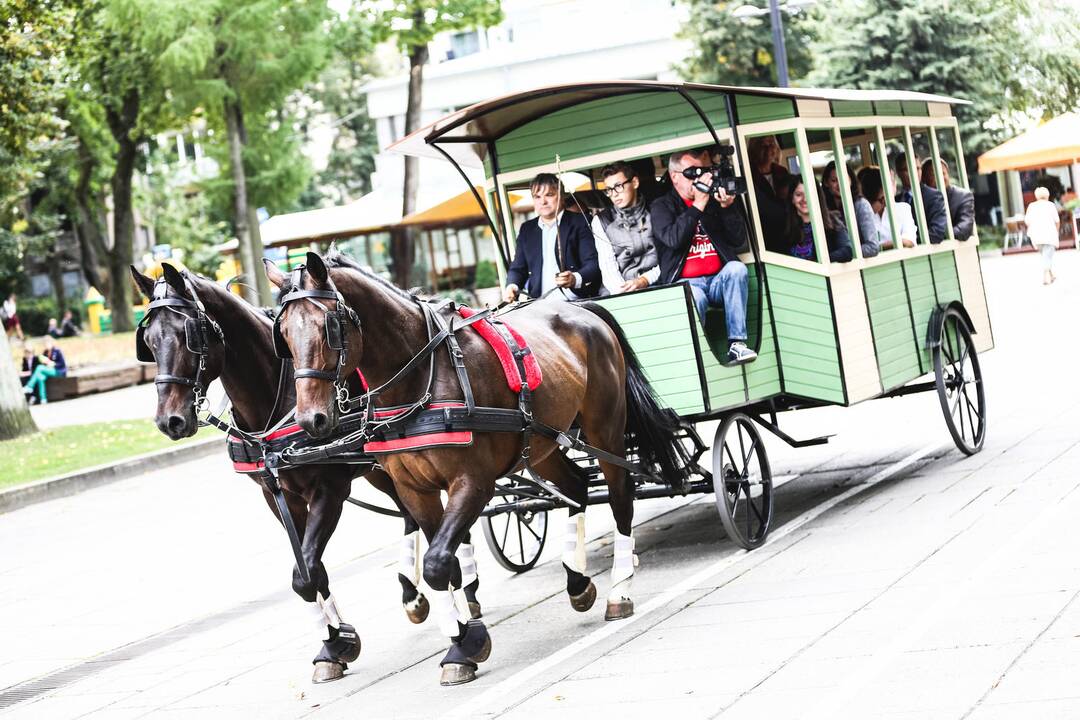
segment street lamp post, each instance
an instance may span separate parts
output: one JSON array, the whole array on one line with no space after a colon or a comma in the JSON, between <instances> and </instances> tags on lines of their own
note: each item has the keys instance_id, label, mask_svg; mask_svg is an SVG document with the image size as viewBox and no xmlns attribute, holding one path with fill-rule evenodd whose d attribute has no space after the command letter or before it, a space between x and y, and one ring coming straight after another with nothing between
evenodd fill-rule
<instances>
[{"instance_id":1,"label":"street lamp post","mask_svg":"<svg viewBox=\"0 0 1080 720\"><path fill-rule=\"evenodd\" d=\"M789 83L786 48L784 38L782 20L778 0L769 0L770 11L770 20L774 50L777 65L778 81L780 87L788 87Z\"/></svg>"}]
</instances>

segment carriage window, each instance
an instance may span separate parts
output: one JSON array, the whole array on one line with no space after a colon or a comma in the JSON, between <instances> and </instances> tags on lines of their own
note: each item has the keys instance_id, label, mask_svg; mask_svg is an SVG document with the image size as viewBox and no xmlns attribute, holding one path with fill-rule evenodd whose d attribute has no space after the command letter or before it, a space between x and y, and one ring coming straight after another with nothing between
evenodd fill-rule
<instances>
[{"instance_id":1,"label":"carriage window","mask_svg":"<svg viewBox=\"0 0 1080 720\"><path fill-rule=\"evenodd\" d=\"M936 128L935 132L940 158L948 174L947 185L968 189L964 179L965 175L960 166L960 159L956 139L956 132L954 128Z\"/></svg>"},{"instance_id":2,"label":"carriage window","mask_svg":"<svg viewBox=\"0 0 1080 720\"><path fill-rule=\"evenodd\" d=\"M910 132L913 151L913 159L917 159L917 165L913 164L911 168L912 187L920 187L920 192L914 194L914 200L918 207L918 218L920 230L920 242L926 237L931 244L936 244L952 237L952 231L943 194L940 190L943 186L943 176L939 159L934 155L929 128L911 128ZM924 226L927 232L924 237L921 231Z\"/></svg>"}]
</instances>

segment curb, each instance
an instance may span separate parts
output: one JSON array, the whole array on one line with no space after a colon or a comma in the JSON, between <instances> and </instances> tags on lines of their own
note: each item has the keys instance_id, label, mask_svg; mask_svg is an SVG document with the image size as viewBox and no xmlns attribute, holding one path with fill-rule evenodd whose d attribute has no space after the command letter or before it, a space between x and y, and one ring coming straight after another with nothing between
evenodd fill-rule
<instances>
[{"instance_id":1,"label":"curb","mask_svg":"<svg viewBox=\"0 0 1080 720\"><path fill-rule=\"evenodd\" d=\"M71 495L116 481L129 478L150 470L157 469L165 462L180 462L201 458L223 448L222 437L213 437L169 449L154 451L113 463L101 465L0 491L0 514L10 512L30 505Z\"/></svg>"}]
</instances>

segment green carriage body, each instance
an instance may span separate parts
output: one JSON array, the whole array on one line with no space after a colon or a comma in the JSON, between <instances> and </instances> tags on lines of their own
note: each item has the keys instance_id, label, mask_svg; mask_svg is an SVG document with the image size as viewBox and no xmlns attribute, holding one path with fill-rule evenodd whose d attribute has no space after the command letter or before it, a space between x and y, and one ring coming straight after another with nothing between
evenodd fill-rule
<instances>
[{"instance_id":1,"label":"green carriage body","mask_svg":"<svg viewBox=\"0 0 1080 720\"><path fill-rule=\"evenodd\" d=\"M894 392L933 369L927 335L934 309L958 302L971 323L980 353L993 345L979 261L977 235L966 241L953 240L951 217L945 242L891 250L863 259L856 230L849 221L856 258L846 263L829 263L819 202L809 201L819 262L796 259L765 249L751 177L746 200L755 246L740 256L750 269L749 343L759 349L758 359L744 366L724 366L726 343L721 312L710 311L707 331L699 323L685 283L599 299L619 320L662 402L691 420L721 414L735 409L776 410L825 404L848 405ZM484 167L488 205L495 209L498 236L510 241L516 234L506 193L541 172L587 171L616 160L632 160L720 142L736 144L738 174L744 173L748 136L789 133L799 168L812 168L811 152L830 147L838 158L853 142L881 166L887 184L890 176L885 150L887 136L913 156L912 131L927 134L933 159L939 159L939 132L955 147L959 186L968 186L952 106L961 100L908 92L738 88L684 84L613 82L554 87L482 103L454 114L402 140L396 148L410 154L434 156ZM844 210L853 219L853 202L845 170L840 170ZM921 238L929 237L920 197L914 210ZM938 186L942 187L939 163L934 162ZM889 218L894 217L892 197L887 200Z\"/></svg>"}]
</instances>

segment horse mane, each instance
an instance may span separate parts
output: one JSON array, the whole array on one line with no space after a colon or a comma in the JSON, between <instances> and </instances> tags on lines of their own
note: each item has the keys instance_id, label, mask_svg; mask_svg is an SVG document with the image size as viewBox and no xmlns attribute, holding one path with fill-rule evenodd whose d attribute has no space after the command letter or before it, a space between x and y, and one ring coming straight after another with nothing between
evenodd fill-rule
<instances>
[{"instance_id":1,"label":"horse mane","mask_svg":"<svg viewBox=\"0 0 1080 720\"><path fill-rule=\"evenodd\" d=\"M378 284L398 297L411 303L415 300L414 296L390 282L366 269L354 258L340 251L335 245L331 247L323 258L325 265L331 269L349 269Z\"/></svg>"},{"instance_id":2,"label":"horse mane","mask_svg":"<svg viewBox=\"0 0 1080 720\"><path fill-rule=\"evenodd\" d=\"M267 325L272 324L273 316L271 309L253 306L215 281L189 270L185 270L184 275L191 281L196 281L198 285L197 289L199 293L209 292L215 295L218 299L232 310L241 310L250 314L259 322Z\"/></svg>"}]
</instances>

